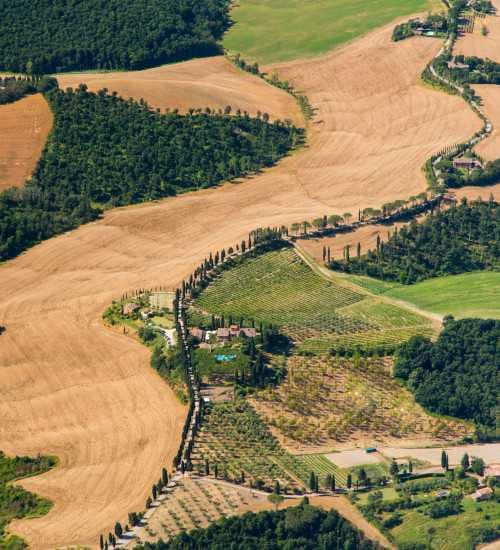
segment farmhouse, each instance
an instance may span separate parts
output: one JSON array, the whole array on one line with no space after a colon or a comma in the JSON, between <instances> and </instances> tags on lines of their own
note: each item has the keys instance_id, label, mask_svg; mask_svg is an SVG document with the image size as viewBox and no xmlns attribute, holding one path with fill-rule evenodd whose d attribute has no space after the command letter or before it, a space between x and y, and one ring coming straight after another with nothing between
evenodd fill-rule
<instances>
[{"instance_id":1,"label":"farmhouse","mask_svg":"<svg viewBox=\"0 0 500 550\"><path fill-rule=\"evenodd\" d=\"M471 170L477 168L481 168L482 166L481 162L477 158L469 157L461 157L453 160L453 164L454 168Z\"/></svg>"},{"instance_id":2,"label":"farmhouse","mask_svg":"<svg viewBox=\"0 0 500 550\"><path fill-rule=\"evenodd\" d=\"M491 465L486 468L484 472L484 476L487 478L496 478L494 479L500 480L500 465Z\"/></svg>"},{"instance_id":3,"label":"farmhouse","mask_svg":"<svg viewBox=\"0 0 500 550\"><path fill-rule=\"evenodd\" d=\"M453 69L469 69L469 65L463 63L451 61L449 62L448 63L448 68Z\"/></svg>"},{"instance_id":4,"label":"farmhouse","mask_svg":"<svg viewBox=\"0 0 500 550\"><path fill-rule=\"evenodd\" d=\"M489 487L486 487L479 489L474 493L471 496L472 499L477 502L486 500L490 499L493 495L494 494L493 490Z\"/></svg>"},{"instance_id":5,"label":"farmhouse","mask_svg":"<svg viewBox=\"0 0 500 550\"><path fill-rule=\"evenodd\" d=\"M133 303L128 303L123 306L122 311L123 315L127 316L132 314L140 308L139 304Z\"/></svg>"},{"instance_id":6,"label":"farmhouse","mask_svg":"<svg viewBox=\"0 0 500 550\"><path fill-rule=\"evenodd\" d=\"M230 330L231 329L225 328L218 328L217 331L217 338L220 343L224 343L229 342L231 337Z\"/></svg>"}]
</instances>

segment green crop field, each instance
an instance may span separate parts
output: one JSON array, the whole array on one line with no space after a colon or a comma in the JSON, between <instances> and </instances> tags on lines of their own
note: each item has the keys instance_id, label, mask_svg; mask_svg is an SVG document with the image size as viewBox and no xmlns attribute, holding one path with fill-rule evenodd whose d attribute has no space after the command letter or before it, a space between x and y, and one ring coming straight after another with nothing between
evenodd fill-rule
<instances>
[{"instance_id":1,"label":"green crop field","mask_svg":"<svg viewBox=\"0 0 500 550\"><path fill-rule=\"evenodd\" d=\"M396 287L388 291L386 295L412 303L425 310L444 315L451 314L456 318L475 317L500 319L500 273L487 271L451 276L440 277L412 285Z\"/></svg>"},{"instance_id":2,"label":"green crop field","mask_svg":"<svg viewBox=\"0 0 500 550\"><path fill-rule=\"evenodd\" d=\"M443 10L443 5L437 0L270 0L238 0L231 13L234 24L226 34L223 43L224 47L231 52L240 52L245 59L262 63L271 63L296 59L320 54L356 38L372 30L391 22L397 17L404 16L434 8Z\"/></svg>"},{"instance_id":3,"label":"green crop field","mask_svg":"<svg viewBox=\"0 0 500 550\"><path fill-rule=\"evenodd\" d=\"M299 346L299 350L323 354L340 347L351 348L355 345L366 348L377 346L389 347L406 340L414 334L431 334L432 330L428 320L412 312L365 293L361 293L342 283L342 279L327 280L310 269L291 248L287 248L248 259L222 274L196 299L196 306L208 312L237 319L241 317L277 326Z\"/></svg>"}]
</instances>

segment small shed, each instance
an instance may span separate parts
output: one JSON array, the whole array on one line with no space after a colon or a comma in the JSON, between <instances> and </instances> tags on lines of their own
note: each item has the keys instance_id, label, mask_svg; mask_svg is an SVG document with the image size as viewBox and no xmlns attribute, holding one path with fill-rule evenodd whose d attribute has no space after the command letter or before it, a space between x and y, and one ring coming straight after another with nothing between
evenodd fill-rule
<instances>
[{"instance_id":1,"label":"small shed","mask_svg":"<svg viewBox=\"0 0 500 550\"><path fill-rule=\"evenodd\" d=\"M477 502L480 501L488 500L489 499L493 496L494 492L490 487L484 487L480 489L479 489L474 493L470 497Z\"/></svg>"},{"instance_id":2,"label":"small shed","mask_svg":"<svg viewBox=\"0 0 500 550\"><path fill-rule=\"evenodd\" d=\"M137 304L132 302L128 303L126 303L122 308L122 314L126 316L133 314L136 311L141 307Z\"/></svg>"}]
</instances>

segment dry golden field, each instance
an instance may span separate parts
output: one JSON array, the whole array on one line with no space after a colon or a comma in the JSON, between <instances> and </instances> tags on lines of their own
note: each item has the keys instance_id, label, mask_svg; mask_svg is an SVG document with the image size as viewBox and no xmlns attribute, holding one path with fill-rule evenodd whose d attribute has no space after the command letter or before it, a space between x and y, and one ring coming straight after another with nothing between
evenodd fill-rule
<instances>
[{"instance_id":1,"label":"dry golden field","mask_svg":"<svg viewBox=\"0 0 500 550\"><path fill-rule=\"evenodd\" d=\"M463 35L459 40L454 51L456 55L460 54L485 58L489 58L500 63L500 0L491 0L497 9L497 14L487 16L484 18L476 18L474 28L474 32ZM486 36L482 36L482 28L483 24L487 28L488 32Z\"/></svg>"},{"instance_id":2,"label":"dry golden field","mask_svg":"<svg viewBox=\"0 0 500 550\"><path fill-rule=\"evenodd\" d=\"M500 158L500 86L496 85L474 85L473 87L477 94L481 97L485 111L488 115L493 125L493 131L491 136L481 142L476 148L477 153L482 156L485 160L495 160Z\"/></svg>"},{"instance_id":3,"label":"dry golden field","mask_svg":"<svg viewBox=\"0 0 500 550\"><path fill-rule=\"evenodd\" d=\"M43 149L47 137L52 127L53 116L47 103L41 94L35 94L13 103L0 106L0 191L11 186L21 186L30 177Z\"/></svg>"},{"instance_id":4,"label":"dry golden field","mask_svg":"<svg viewBox=\"0 0 500 550\"><path fill-rule=\"evenodd\" d=\"M391 25L331 54L312 61L296 62L281 68L279 72L307 94L317 111L306 147L269 170L240 183L186 195L156 203L109 211L104 219L43 243L0 268L0 322L8 328L1 337L0 448L9 453L53 453L60 457L62 466L44 475L23 481L24 486L54 500L55 508L44 518L16 522L12 527L36 549L78 544L95 545L100 532L109 530L117 519L125 522L127 512L142 508L151 485L158 477L162 465L172 462L185 412L171 392L149 366L147 350L135 342L107 331L100 323L101 314L113 298L130 288L178 284L210 251L236 243L254 227L296 222L326 213L353 211L424 191L425 182L420 170L427 156L446 145L465 139L479 127L478 119L461 100L419 85L419 74L441 45L438 41L414 39L396 45L390 42ZM252 107L281 117L290 107L290 98L283 92L273 90L275 110L268 103L271 92L268 85L256 79L260 92L246 96ZM176 95L163 106L182 106L186 95L193 92L195 77L186 83L188 93L178 83ZM227 87L215 101L220 105L237 107L234 88ZM149 82L141 82L135 88L148 100ZM239 72L233 76L245 86L254 77ZM181 64L161 70L179 72ZM125 72L115 76L123 81Z\"/></svg>"},{"instance_id":5,"label":"dry golden field","mask_svg":"<svg viewBox=\"0 0 500 550\"><path fill-rule=\"evenodd\" d=\"M255 116L257 111L266 112L273 118L289 119L298 124L302 124L301 114L293 97L284 94L274 87L238 69L224 57L211 57L141 71L113 73L79 73L58 76L60 88L75 87L84 82L93 92L105 87L126 98L144 99L152 106L161 110L178 108L184 113L190 108L206 108L222 109L227 105L231 105L235 111L238 108Z\"/></svg>"}]
</instances>

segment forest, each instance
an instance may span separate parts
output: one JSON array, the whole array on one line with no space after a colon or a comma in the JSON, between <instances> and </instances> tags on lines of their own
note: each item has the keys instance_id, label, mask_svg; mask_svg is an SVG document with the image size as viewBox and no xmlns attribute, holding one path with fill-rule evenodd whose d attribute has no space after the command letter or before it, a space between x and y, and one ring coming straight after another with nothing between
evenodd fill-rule
<instances>
[{"instance_id":1,"label":"forest","mask_svg":"<svg viewBox=\"0 0 500 550\"><path fill-rule=\"evenodd\" d=\"M459 204L430 216L419 224L414 220L406 227L394 231L389 240L385 243L378 240L376 249L369 251L367 255L352 257L346 250L345 259L331 261L329 265L331 269L352 273L366 275L386 280L409 284L434 277L487 269L495 269L499 268L500 248L500 210L497 203L492 200L488 202L480 202L468 203L465 199Z\"/></svg>"},{"instance_id":2,"label":"forest","mask_svg":"<svg viewBox=\"0 0 500 550\"><path fill-rule=\"evenodd\" d=\"M425 337L415 336L401 346L397 353L394 374L401 379L415 395L416 401L433 412L475 421L478 426L484 426L494 431L499 413L498 389L500 385L500 357L498 347L500 340L500 320L467 319L456 321L451 317L446 317L444 327L435 344Z\"/></svg>"},{"instance_id":3,"label":"forest","mask_svg":"<svg viewBox=\"0 0 500 550\"><path fill-rule=\"evenodd\" d=\"M2 0L0 4L2 15L0 19L0 70L34 74L93 69L140 69L171 62L220 53L220 48L217 43L229 25L228 0L87 0L83 2L79 0Z\"/></svg>"},{"instance_id":4,"label":"forest","mask_svg":"<svg viewBox=\"0 0 500 550\"><path fill-rule=\"evenodd\" d=\"M253 513L247 513L242 516L224 518L214 523L207 528L180 534L167 542L162 541L136 546L136 550L200 550L228 548L233 550L286 549L316 550L320 548L329 548L339 550L371 550L377 547L334 510L328 512L310 505L305 498L299 505L280 511Z\"/></svg>"},{"instance_id":5,"label":"forest","mask_svg":"<svg viewBox=\"0 0 500 550\"><path fill-rule=\"evenodd\" d=\"M222 112L192 110L185 116L175 111L164 114L151 110L145 102L126 101L104 90L91 94L83 84L78 89L63 91L55 89L45 95L55 116L54 126L34 174L23 188L7 190L0 194L0 260L12 258L33 244L97 218L103 208L126 205L174 195L178 192L213 186L271 165L303 141L303 130L295 128L288 122L270 122L267 113L254 118L238 111L233 116L229 106Z\"/></svg>"}]
</instances>

